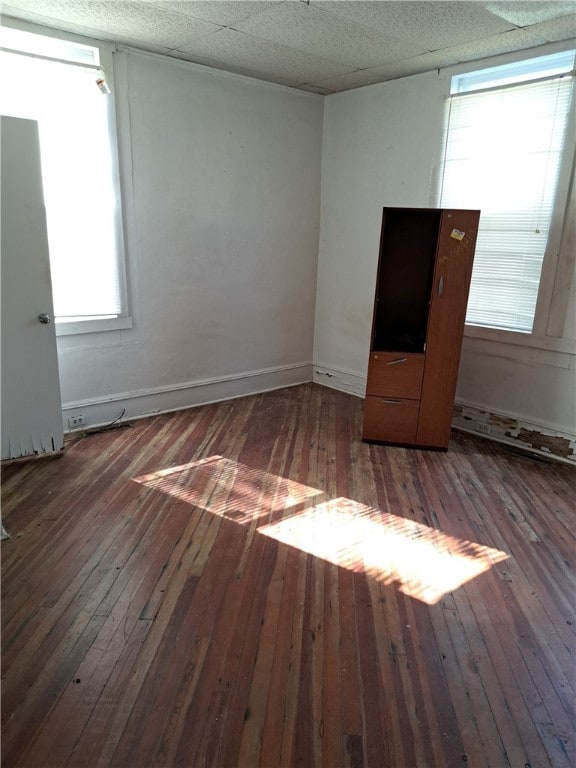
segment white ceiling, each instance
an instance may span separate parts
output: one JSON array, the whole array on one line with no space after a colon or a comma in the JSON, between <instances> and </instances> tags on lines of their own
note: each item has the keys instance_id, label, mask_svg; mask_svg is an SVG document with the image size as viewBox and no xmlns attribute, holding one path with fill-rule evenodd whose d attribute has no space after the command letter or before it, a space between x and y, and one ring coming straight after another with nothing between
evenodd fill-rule
<instances>
[{"instance_id":1,"label":"white ceiling","mask_svg":"<svg viewBox=\"0 0 576 768\"><path fill-rule=\"evenodd\" d=\"M482 58L576 37L576 0L537 0L477 2L346 0L5 0L1 6L4 15L91 37L139 47L146 50L322 94L332 93Z\"/></svg>"}]
</instances>

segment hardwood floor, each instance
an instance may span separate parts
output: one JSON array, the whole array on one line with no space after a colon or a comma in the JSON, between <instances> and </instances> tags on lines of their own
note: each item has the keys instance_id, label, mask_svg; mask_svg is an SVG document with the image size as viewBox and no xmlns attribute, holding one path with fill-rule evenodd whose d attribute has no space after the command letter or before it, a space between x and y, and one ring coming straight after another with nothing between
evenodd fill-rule
<instances>
[{"instance_id":1,"label":"hardwood floor","mask_svg":"<svg viewBox=\"0 0 576 768\"><path fill-rule=\"evenodd\" d=\"M187 766L220 768L453 766L533 768L575 766L574 727L574 469L513 454L494 444L454 433L448 454L361 443L362 400L315 385L302 386L138 421L133 426L71 442L62 459L7 467L3 473L3 519L12 538L2 543L2 765L6 768Z\"/></svg>"}]
</instances>

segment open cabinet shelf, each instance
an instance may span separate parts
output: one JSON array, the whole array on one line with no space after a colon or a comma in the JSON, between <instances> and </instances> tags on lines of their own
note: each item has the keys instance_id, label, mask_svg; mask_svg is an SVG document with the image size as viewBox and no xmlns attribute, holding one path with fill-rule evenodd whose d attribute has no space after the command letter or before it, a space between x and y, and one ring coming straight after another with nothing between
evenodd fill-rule
<instances>
[{"instance_id":1,"label":"open cabinet shelf","mask_svg":"<svg viewBox=\"0 0 576 768\"><path fill-rule=\"evenodd\" d=\"M443 449L448 447L467 302L480 212L464 210L384 208L383 215L364 415L363 440Z\"/></svg>"}]
</instances>

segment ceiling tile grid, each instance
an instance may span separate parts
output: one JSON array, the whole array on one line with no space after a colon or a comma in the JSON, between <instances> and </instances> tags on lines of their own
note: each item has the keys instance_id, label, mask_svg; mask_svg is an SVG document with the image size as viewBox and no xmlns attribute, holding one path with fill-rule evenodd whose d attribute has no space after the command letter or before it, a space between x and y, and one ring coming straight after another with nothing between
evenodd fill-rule
<instances>
[{"instance_id":1,"label":"ceiling tile grid","mask_svg":"<svg viewBox=\"0 0 576 768\"><path fill-rule=\"evenodd\" d=\"M259 14L283 2L282 0L162 0L143 0L161 10L171 11L226 27L235 25L254 15Z\"/></svg>"},{"instance_id":2,"label":"ceiling tile grid","mask_svg":"<svg viewBox=\"0 0 576 768\"><path fill-rule=\"evenodd\" d=\"M234 71L241 72L248 69L252 71L265 71L268 75L277 76L295 83L307 83L349 71L349 66L328 60L270 41L228 28L220 30L217 34L194 41L193 46L188 50L186 46L180 47L180 51L190 53L205 60L209 59L235 68Z\"/></svg>"},{"instance_id":3,"label":"ceiling tile grid","mask_svg":"<svg viewBox=\"0 0 576 768\"><path fill-rule=\"evenodd\" d=\"M369 0L357 0L353 2L342 2L338 0L310 0L324 12L350 19L371 29L382 31L400 40L416 43L431 51L489 36L512 29L514 25L495 16L483 8L482 4L473 2L413 2L409 0L398 2L373 2Z\"/></svg>"},{"instance_id":4,"label":"ceiling tile grid","mask_svg":"<svg viewBox=\"0 0 576 768\"><path fill-rule=\"evenodd\" d=\"M505 33L451 48L449 49L457 59L458 63L472 62L480 59L507 53L512 53L520 50L537 47L547 42L543 37L530 30L522 29L514 29Z\"/></svg>"},{"instance_id":5,"label":"ceiling tile grid","mask_svg":"<svg viewBox=\"0 0 576 768\"><path fill-rule=\"evenodd\" d=\"M442 52L429 52L416 57L409 58L377 67L352 72L318 81L311 85L327 90L332 93L375 84L400 77L427 72L459 63L458 59L449 51Z\"/></svg>"},{"instance_id":6,"label":"ceiling tile grid","mask_svg":"<svg viewBox=\"0 0 576 768\"><path fill-rule=\"evenodd\" d=\"M233 65L208 57L194 56L192 61L189 54L178 50L173 50L168 54L171 59L175 59L189 63L204 66L212 69L239 75L294 88L301 88L300 80L297 78L284 77L280 75L262 70L251 69L248 64L238 65Z\"/></svg>"},{"instance_id":7,"label":"ceiling tile grid","mask_svg":"<svg viewBox=\"0 0 576 768\"><path fill-rule=\"evenodd\" d=\"M498 0L494 2L482 2L482 7L497 16L520 27L536 24L573 13L575 4L566 0L549 0L545 2L534 0Z\"/></svg>"},{"instance_id":8,"label":"ceiling tile grid","mask_svg":"<svg viewBox=\"0 0 576 768\"><path fill-rule=\"evenodd\" d=\"M423 53L426 49L416 44L403 42L380 31L374 31L343 18L329 14L301 2L292 2L251 17L235 27L238 30L312 54L357 68L366 68L405 55Z\"/></svg>"},{"instance_id":9,"label":"ceiling tile grid","mask_svg":"<svg viewBox=\"0 0 576 768\"><path fill-rule=\"evenodd\" d=\"M176 48L196 37L208 35L219 30L219 26L210 22L158 9L146 2L107 2L103 0L18 0L18 2L6 2L2 4L3 14L19 17L24 11L28 14L22 17L35 22L40 15L43 23L51 22L55 27L118 42L131 42L165 47L167 49Z\"/></svg>"},{"instance_id":10,"label":"ceiling tile grid","mask_svg":"<svg viewBox=\"0 0 576 768\"><path fill-rule=\"evenodd\" d=\"M540 23L529 28L531 31L545 42L559 42L576 37L576 13L563 16ZM574 3L569 4L574 7Z\"/></svg>"},{"instance_id":11,"label":"ceiling tile grid","mask_svg":"<svg viewBox=\"0 0 576 768\"><path fill-rule=\"evenodd\" d=\"M87 36L130 45L185 60L323 94L345 90L486 57L576 37L576 0L503 0L499 1L389 0L9 0L1 5L4 15Z\"/></svg>"}]
</instances>

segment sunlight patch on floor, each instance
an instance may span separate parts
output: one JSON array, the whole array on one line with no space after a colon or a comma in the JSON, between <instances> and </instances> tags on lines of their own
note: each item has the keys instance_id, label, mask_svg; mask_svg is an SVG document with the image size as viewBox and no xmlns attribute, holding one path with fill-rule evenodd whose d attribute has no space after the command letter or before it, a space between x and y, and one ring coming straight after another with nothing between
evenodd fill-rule
<instances>
[{"instance_id":1,"label":"sunlight patch on floor","mask_svg":"<svg viewBox=\"0 0 576 768\"><path fill-rule=\"evenodd\" d=\"M310 503L312 499L324 495L322 491L265 471L250 468L238 462L219 456L214 456L183 465L161 470L135 478L135 482L166 493L183 501L239 523L250 523L282 510L287 510L304 502Z\"/></svg>"},{"instance_id":2,"label":"sunlight patch on floor","mask_svg":"<svg viewBox=\"0 0 576 768\"><path fill-rule=\"evenodd\" d=\"M251 468L218 455L190 463L165 469L135 478L135 482L168 494L184 502L242 525L259 523L258 533L343 568L367 575L382 583L396 586L402 593L429 604L437 603L441 598L510 556L506 553L477 543L456 538L414 521L373 508L343 497L320 501L327 496L322 491L268 472Z\"/></svg>"},{"instance_id":3,"label":"sunlight patch on floor","mask_svg":"<svg viewBox=\"0 0 576 768\"><path fill-rule=\"evenodd\" d=\"M259 532L280 542L299 549L334 564L356 572L362 572L384 584L395 584L401 592L429 604L437 603L443 596L483 573L496 563L508 558L506 553L478 544L449 536L437 530L407 519L374 509L345 498L336 498L305 510L284 520L258 528Z\"/></svg>"}]
</instances>

